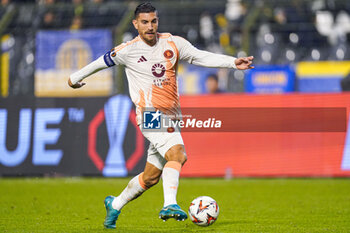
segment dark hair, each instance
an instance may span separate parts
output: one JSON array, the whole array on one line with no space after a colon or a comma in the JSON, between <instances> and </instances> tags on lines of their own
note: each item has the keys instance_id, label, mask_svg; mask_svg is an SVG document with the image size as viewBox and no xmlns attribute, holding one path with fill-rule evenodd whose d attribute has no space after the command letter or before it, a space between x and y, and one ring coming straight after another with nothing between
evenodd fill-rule
<instances>
[{"instance_id":1,"label":"dark hair","mask_svg":"<svg viewBox=\"0 0 350 233\"><path fill-rule=\"evenodd\" d=\"M210 79L215 79L213 80L218 81L218 76L215 74L213 73L207 76L207 80Z\"/></svg>"},{"instance_id":2,"label":"dark hair","mask_svg":"<svg viewBox=\"0 0 350 233\"><path fill-rule=\"evenodd\" d=\"M142 3L136 7L134 14L135 18L137 18L137 16L141 13L146 13L155 12L157 11L155 7L149 2L144 2L146 3Z\"/></svg>"}]
</instances>

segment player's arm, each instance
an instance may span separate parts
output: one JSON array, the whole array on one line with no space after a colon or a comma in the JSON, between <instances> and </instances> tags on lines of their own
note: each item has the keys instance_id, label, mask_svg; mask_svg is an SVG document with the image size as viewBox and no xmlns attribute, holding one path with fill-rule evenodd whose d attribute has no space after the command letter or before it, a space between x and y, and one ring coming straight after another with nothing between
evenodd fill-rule
<instances>
[{"instance_id":1,"label":"player's arm","mask_svg":"<svg viewBox=\"0 0 350 233\"><path fill-rule=\"evenodd\" d=\"M117 60L113 60L111 56L111 52L107 52L106 54L102 56L95 60L76 72L72 74L68 80L68 85L73 88L79 88L85 85L86 84L82 82L82 80L91 75L99 71L115 65L119 61Z\"/></svg>"},{"instance_id":2,"label":"player's arm","mask_svg":"<svg viewBox=\"0 0 350 233\"><path fill-rule=\"evenodd\" d=\"M104 61L103 56L102 56L97 59L76 72L72 74L68 80L68 85L73 88L79 88L85 85L86 84L82 82L82 80L91 75L103 69L108 68Z\"/></svg>"},{"instance_id":3,"label":"player's arm","mask_svg":"<svg viewBox=\"0 0 350 233\"><path fill-rule=\"evenodd\" d=\"M218 68L233 68L242 70L254 68L252 65L253 58L252 56L248 57L237 58L230 56L212 53L207 51L200 50L195 47L189 42L183 38L179 37L174 37L174 41L179 49L180 55L180 60L185 60L191 64L207 67Z\"/></svg>"}]
</instances>

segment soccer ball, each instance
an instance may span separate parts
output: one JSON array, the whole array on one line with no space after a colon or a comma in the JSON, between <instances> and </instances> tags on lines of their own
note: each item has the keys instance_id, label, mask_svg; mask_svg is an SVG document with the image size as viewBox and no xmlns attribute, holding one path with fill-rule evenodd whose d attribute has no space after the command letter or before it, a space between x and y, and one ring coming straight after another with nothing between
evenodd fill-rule
<instances>
[{"instance_id":1,"label":"soccer ball","mask_svg":"<svg viewBox=\"0 0 350 233\"><path fill-rule=\"evenodd\" d=\"M194 223L199 226L208 226L212 224L217 220L219 213L219 207L215 200L210 197L206 196L200 196L192 201L189 208L188 212L191 220Z\"/></svg>"}]
</instances>

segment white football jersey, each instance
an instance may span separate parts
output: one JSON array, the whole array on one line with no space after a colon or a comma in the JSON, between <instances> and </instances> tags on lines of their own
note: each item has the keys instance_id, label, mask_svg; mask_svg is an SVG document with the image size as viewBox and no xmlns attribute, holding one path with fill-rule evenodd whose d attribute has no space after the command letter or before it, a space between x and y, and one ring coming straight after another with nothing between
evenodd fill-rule
<instances>
[{"instance_id":1,"label":"white football jersey","mask_svg":"<svg viewBox=\"0 0 350 233\"><path fill-rule=\"evenodd\" d=\"M129 90L131 98L136 106L137 119L137 123L141 124L142 109L146 107L152 107L161 111L167 114L178 114L180 111L178 87L176 73L177 65L179 60L183 60L195 65L207 67L236 68L235 63L236 58L229 56L212 53L195 48L191 43L181 37L175 36L168 33L157 33L157 41L154 46L150 46L143 41L139 35L129 42L123 43L71 75L70 79L73 84L81 81L85 78L98 71L115 65L124 65L129 85Z\"/></svg>"},{"instance_id":2,"label":"white football jersey","mask_svg":"<svg viewBox=\"0 0 350 233\"><path fill-rule=\"evenodd\" d=\"M148 107L152 107L161 111L167 114L176 114L180 112L178 85L176 75L177 65L179 60L184 60L192 64L208 67L214 67L235 68L235 58L229 56L217 54L199 50L186 40L180 37L172 35L168 33L158 33L157 43L152 47L147 44L138 36L132 40L116 47L111 51L106 53L103 57L105 64L109 67L116 65L124 65L126 74L129 84L129 90L132 101L136 105L137 121L139 125L141 122L141 113L143 108Z\"/></svg>"}]
</instances>

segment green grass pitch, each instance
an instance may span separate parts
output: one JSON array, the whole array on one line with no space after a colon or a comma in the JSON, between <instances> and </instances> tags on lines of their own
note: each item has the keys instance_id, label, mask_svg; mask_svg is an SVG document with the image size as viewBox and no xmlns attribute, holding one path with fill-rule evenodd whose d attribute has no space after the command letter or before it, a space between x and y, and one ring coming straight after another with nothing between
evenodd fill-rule
<instances>
[{"instance_id":1,"label":"green grass pitch","mask_svg":"<svg viewBox=\"0 0 350 233\"><path fill-rule=\"evenodd\" d=\"M118 195L130 179L82 178L0 178L0 232L36 232L137 232L350 232L350 179L233 179L229 181L221 179L181 179L178 194L178 204L187 210L191 201L198 196L205 195L213 197L218 203L220 207L220 214L216 223L208 227L198 227L189 220L182 222L177 222L171 219L165 222L158 219L158 213L161 209L163 200L162 187L160 183L129 204L123 209L117 224L117 230L105 230L102 225L105 215L103 200L109 194Z\"/></svg>"}]
</instances>

